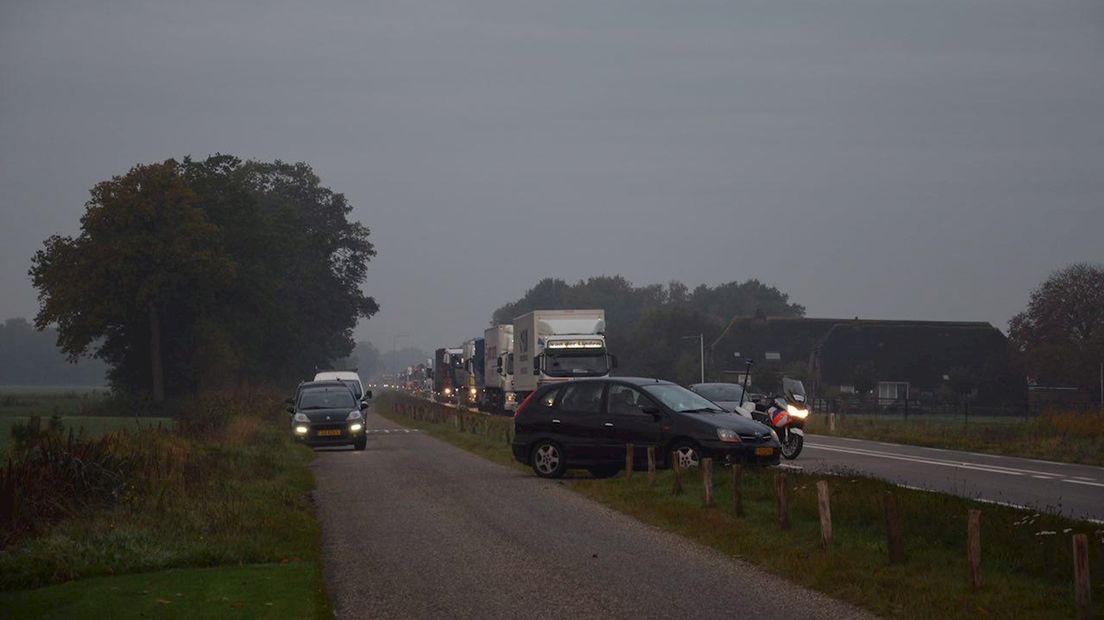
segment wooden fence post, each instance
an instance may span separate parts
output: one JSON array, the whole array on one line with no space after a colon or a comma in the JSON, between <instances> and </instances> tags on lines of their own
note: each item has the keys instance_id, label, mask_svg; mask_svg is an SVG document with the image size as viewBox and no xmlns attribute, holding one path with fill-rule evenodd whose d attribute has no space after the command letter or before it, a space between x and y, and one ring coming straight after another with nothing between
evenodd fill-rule
<instances>
[{"instance_id":1,"label":"wooden fence post","mask_svg":"<svg viewBox=\"0 0 1104 620\"><path fill-rule=\"evenodd\" d=\"M673 480L672 495L680 495L683 491L681 477L682 471L681 464L679 460L679 453L676 451L671 451L671 466L673 474Z\"/></svg>"},{"instance_id":2,"label":"wooden fence post","mask_svg":"<svg viewBox=\"0 0 1104 620\"><path fill-rule=\"evenodd\" d=\"M817 481L817 489L818 509L821 528L823 546L826 551L830 549L832 542L832 522L828 484L826 480Z\"/></svg>"},{"instance_id":3,"label":"wooden fence post","mask_svg":"<svg viewBox=\"0 0 1104 620\"><path fill-rule=\"evenodd\" d=\"M972 509L968 511L968 560L971 584L976 589L981 587L981 548L980 525L981 510Z\"/></svg>"},{"instance_id":4,"label":"wooden fence post","mask_svg":"<svg viewBox=\"0 0 1104 620\"><path fill-rule=\"evenodd\" d=\"M1078 619L1087 619L1091 617L1091 588L1089 566L1088 539L1086 534L1077 534L1072 537L1074 566L1075 598Z\"/></svg>"},{"instance_id":5,"label":"wooden fence post","mask_svg":"<svg viewBox=\"0 0 1104 620\"><path fill-rule=\"evenodd\" d=\"M712 467L713 462L712 458L703 458L701 461L705 507L713 506Z\"/></svg>"},{"instance_id":6,"label":"wooden fence post","mask_svg":"<svg viewBox=\"0 0 1104 620\"><path fill-rule=\"evenodd\" d=\"M625 467L625 477L627 481L632 478L634 467L634 452L635 448L633 443L626 444Z\"/></svg>"},{"instance_id":7,"label":"wooden fence post","mask_svg":"<svg viewBox=\"0 0 1104 620\"><path fill-rule=\"evenodd\" d=\"M903 564L906 560L902 544L902 530L900 514L896 495L886 494L884 498L884 509L887 538L887 544L890 564Z\"/></svg>"},{"instance_id":8,"label":"wooden fence post","mask_svg":"<svg viewBox=\"0 0 1104 620\"><path fill-rule=\"evenodd\" d=\"M648 472L648 481L649 485L653 485L655 482L656 474L655 451L655 446L647 446Z\"/></svg>"},{"instance_id":9,"label":"wooden fence post","mask_svg":"<svg viewBox=\"0 0 1104 620\"><path fill-rule=\"evenodd\" d=\"M734 506L734 512L737 517L741 517L745 516L742 499L741 481L742 475L742 464L734 464L732 471Z\"/></svg>"},{"instance_id":10,"label":"wooden fence post","mask_svg":"<svg viewBox=\"0 0 1104 620\"><path fill-rule=\"evenodd\" d=\"M788 497L787 492L786 477L784 472L777 472L775 481L777 501L778 521L780 529L786 530L790 527L788 515Z\"/></svg>"},{"instance_id":11,"label":"wooden fence post","mask_svg":"<svg viewBox=\"0 0 1104 620\"><path fill-rule=\"evenodd\" d=\"M836 430L836 415L833 411L833 413L829 413L829 430L834 433Z\"/></svg>"}]
</instances>

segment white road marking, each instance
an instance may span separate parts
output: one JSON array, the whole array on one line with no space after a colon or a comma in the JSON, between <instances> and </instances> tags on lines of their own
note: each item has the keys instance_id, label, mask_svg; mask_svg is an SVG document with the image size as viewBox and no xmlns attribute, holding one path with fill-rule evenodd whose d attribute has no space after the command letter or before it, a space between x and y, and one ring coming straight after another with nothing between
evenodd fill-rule
<instances>
[{"instance_id":1,"label":"white road marking","mask_svg":"<svg viewBox=\"0 0 1104 620\"><path fill-rule=\"evenodd\" d=\"M1035 474L1061 478L1062 474L1041 471L1007 467L996 465L970 463L962 461L949 461L926 457L900 455L868 449L854 448L845 448L806 443L806 447L816 449L832 451L862 456L866 456L926 464L1004 474L1018 476Z\"/></svg>"},{"instance_id":2,"label":"white road marking","mask_svg":"<svg viewBox=\"0 0 1104 620\"><path fill-rule=\"evenodd\" d=\"M1094 486L1099 487L1104 487L1104 483L1093 482L1081 480L1073 479L1063 479L1064 482L1072 483L1077 484Z\"/></svg>"}]
</instances>

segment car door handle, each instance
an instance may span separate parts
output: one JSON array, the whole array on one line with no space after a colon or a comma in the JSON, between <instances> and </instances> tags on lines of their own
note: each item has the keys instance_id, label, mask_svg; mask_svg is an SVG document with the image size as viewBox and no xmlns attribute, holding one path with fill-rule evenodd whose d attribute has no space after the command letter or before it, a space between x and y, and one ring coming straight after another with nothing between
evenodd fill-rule
<instances>
[{"instance_id":1,"label":"car door handle","mask_svg":"<svg viewBox=\"0 0 1104 620\"><path fill-rule=\"evenodd\" d=\"M603 424L605 425L603 426L610 428L614 427L614 424L609 422L607 422Z\"/></svg>"},{"instance_id":2,"label":"car door handle","mask_svg":"<svg viewBox=\"0 0 1104 620\"><path fill-rule=\"evenodd\" d=\"M559 424L562 422L558 419L552 419L551 422L555 424Z\"/></svg>"}]
</instances>

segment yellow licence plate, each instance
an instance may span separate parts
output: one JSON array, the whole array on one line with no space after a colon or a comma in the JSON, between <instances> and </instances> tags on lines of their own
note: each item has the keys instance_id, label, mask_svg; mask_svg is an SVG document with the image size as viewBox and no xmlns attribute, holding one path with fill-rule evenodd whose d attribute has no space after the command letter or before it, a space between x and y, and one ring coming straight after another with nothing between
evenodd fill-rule
<instances>
[{"instance_id":1,"label":"yellow licence plate","mask_svg":"<svg viewBox=\"0 0 1104 620\"><path fill-rule=\"evenodd\" d=\"M774 452L774 448L768 447L758 447L755 452L757 456L771 456Z\"/></svg>"},{"instance_id":2,"label":"yellow licence plate","mask_svg":"<svg viewBox=\"0 0 1104 620\"><path fill-rule=\"evenodd\" d=\"M340 429L334 429L330 430L319 430L317 435L321 437L330 436L339 436L343 433Z\"/></svg>"}]
</instances>

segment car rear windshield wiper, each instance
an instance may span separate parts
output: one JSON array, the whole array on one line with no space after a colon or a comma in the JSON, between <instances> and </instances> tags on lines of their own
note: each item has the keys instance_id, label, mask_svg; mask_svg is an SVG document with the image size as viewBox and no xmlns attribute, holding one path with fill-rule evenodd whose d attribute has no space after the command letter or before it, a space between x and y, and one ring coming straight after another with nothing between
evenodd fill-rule
<instances>
[{"instance_id":1,"label":"car rear windshield wiper","mask_svg":"<svg viewBox=\"0 0 1104 620\"><path fill-rule=\"evenodd\" d=\"M698 408L696 409L679 410L680 413L700 413L705 412L720 413L724 411L718 409L712 408Z\"/></svg>"}]
</instances>

